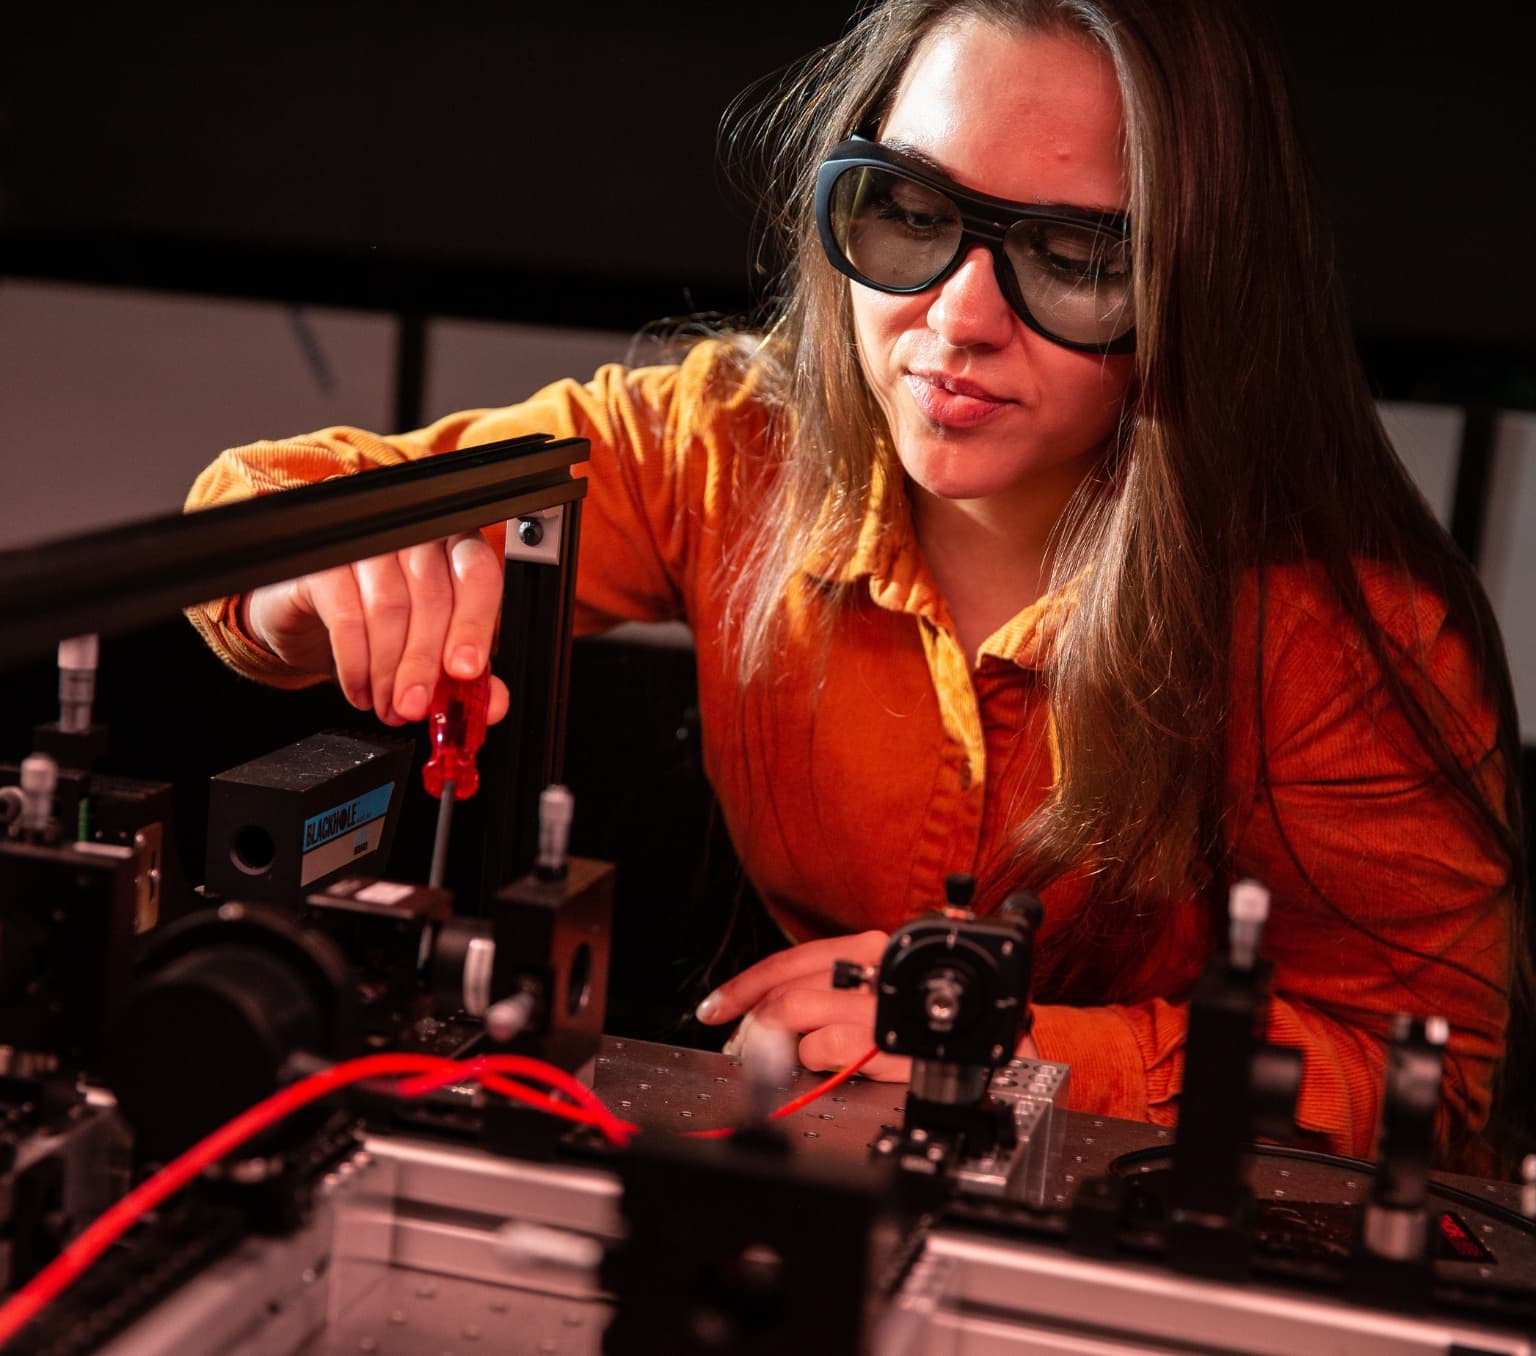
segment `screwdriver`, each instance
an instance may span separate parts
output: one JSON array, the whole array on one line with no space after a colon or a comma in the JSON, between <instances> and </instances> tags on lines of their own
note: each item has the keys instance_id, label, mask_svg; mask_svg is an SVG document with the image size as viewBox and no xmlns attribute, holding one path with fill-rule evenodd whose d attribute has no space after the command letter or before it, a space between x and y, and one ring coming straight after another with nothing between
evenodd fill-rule
<instances>
[{"instance_id":1,"label":"screwdriver","mask_svg":"<svg viewBox=\"0 0 1536 1356\"><path fill-rule=\"evenodd\" d=\"M435 888L442 886L453 802L471 797L479 787L475 757L484 741L490 689L489 669L473 680L458 679L444 672L436 685L428 715L428 729L432 752L422 771L423 783L428 793L439 799L439 810L429 875L429 885Z\"/></svg>"}]
</instances>

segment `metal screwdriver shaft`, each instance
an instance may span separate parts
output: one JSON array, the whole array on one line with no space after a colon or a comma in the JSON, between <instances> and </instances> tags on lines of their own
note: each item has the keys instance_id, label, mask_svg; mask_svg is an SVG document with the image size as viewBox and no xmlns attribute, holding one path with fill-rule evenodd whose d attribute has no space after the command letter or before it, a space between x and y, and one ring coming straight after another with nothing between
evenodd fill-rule
<instances>
[{"instance_id":1,"label":"metal screwdriver shaft","mask_svg":"<svg viewBox=\"0 0 1536 1356\"><path fill-rule=\"evenodd\" d=\"M438 798L439 809L429 874L429 885L436 888L443 884L453 803L473 795L478 788L478 773L474 759L484 740L491 679L487 670L474 680L455 679L444 672L436 687L427 719L432 752L423 769L423 783L428 793Z\"/></svg>"},{"instance_id":2,"label":"metal screwdriver shaft","mask_svg":"<svg viewBox=\"0 0 1536 1356\"><path fill-rule=\"evenodd\" d=\"M428 884L433 888L439 888L443 885L447 848L451 825L455 783L451 778L444 782L440 799L430 866Z\"/></svg>"}]
</instances>

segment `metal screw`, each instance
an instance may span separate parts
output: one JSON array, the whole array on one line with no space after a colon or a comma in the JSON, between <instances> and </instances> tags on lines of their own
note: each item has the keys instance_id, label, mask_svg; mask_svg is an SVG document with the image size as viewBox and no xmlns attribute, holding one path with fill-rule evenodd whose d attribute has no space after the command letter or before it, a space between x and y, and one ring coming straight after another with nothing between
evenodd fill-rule
<instances>
[{"instance_id":1,"label":"metal screw","mask_svg":"<svg viewBox=\"0 0 1536 1356\"><path fill-rule=\"evenodd\" d=\"M536 518L526 517L518 519L518 537L525 546L536 547L542 542L544 534L543 524Z\"/></svg>"}]
</instances>

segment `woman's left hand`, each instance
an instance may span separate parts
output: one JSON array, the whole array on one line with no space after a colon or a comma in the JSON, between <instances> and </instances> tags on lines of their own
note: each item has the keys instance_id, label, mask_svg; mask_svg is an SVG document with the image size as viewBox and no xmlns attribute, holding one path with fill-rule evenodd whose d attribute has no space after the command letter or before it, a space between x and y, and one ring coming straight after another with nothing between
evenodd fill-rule
<instances>
[{"instance_id":1,"label":"woman's left hand","mask_svg":"<svg viewBox=\"0 0 1536 1356\"><path fill-rule=\"evenodd\" d=\"M833 990L831 983L834 961L843 960L878 967L888 939L881 931L809 941L769 956L720 986L698 1006L698 1020L710 1026L741 1019L725 1048L727 1054L739 1053L752 1026L760 1023L799 1035L798 1058L803 1067L814 1070L842 1069L865 1054L874 1043L875 996L868 990ZM907 1081L910 1071L910 1060L881 1054L860 1070L866 1077L888 1081Z\"/></svg>"},{"instance_id":2,"label":"woman's left hand","mask_svg":"<svg viewBox=\"0 0 1536 1356\"><path fill-rule=\"evenodd\" d=\"M706 1025L720 1025L740 1018L739 1025L726 1044L725 1053L739 1054L751 1029L759 1023L799 1035L798 1060L809 1070L831 1070L845 1067L866 1053L874 1042L875 997L869 989L835 990L831 984L834 961L846 960L878 969L888 941L886 932L872 931L798 944L767 957L719 987L699 1004L697 1018ZM868 1078L885 1081L910 1081L911 1060L881 1053L860 1071ZM1031 1037L1020 1041L1016 1054L1028 1058L1039 1058Z\"/></svg>"}]
</instances>

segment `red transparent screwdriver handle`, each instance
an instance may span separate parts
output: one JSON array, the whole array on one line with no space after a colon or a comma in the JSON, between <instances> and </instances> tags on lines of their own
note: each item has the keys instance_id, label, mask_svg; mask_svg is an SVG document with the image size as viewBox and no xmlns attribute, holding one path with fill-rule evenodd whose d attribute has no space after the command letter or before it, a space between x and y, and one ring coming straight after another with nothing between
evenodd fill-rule
<instances>
[{"instance_id":1,"label":"red transparent screwdriver handle","mask_svg":"<svg viewBox=\"0 0 1536 1356\"><path fill-rule=\"evenodd\" d=\"M478 773L475 758L484 741L490 689L489 670L473 680L461 680L442 673L435 689L428 717L428 726L432 752L422 771L423 785L432 797L441 797L446 783L452 781L454 799L461 800L472 796L478 788Z\"/></svg>"}]
</instances>

